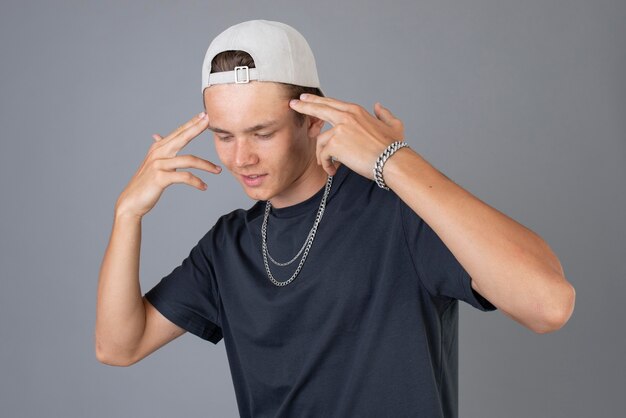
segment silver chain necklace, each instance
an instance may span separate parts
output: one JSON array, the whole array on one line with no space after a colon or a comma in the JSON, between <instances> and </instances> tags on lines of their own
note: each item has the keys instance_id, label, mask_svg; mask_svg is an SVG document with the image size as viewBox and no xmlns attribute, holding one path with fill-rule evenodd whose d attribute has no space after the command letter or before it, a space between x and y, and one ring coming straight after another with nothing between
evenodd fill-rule
<instances>
[{"instance_id":1,"label":"silver chain necklace","mask_svg":"<svg viewBox=\"0 0 626 418\"><path fill-rule=\"evenodd\" d=\"M296 256L290 261L286 263L278 263L269 256L269 252L267 246L267 221L268 221L271 204L269 200L266 203L264 218L261 230L262 240L263 258L265 267L268 277L273 284L277 286L285 286L292 282L299 273L305 261L314 239L319 224L322 218L325 208L327 198L331 188L333 176L328 176L328 178L323 196L319 206L315 221L302 247ZM285 266L291 264L304 250L304 254L296 270L289 280L282 282L277 281L273 276L270 270L268 262L268 256L274 264Z\"/></svg>"}]
</instances>

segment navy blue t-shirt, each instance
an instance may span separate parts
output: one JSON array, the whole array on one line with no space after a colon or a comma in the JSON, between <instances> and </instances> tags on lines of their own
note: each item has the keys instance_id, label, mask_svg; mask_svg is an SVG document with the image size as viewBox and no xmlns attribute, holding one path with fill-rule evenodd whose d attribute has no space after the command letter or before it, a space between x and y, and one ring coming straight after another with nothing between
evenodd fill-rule
<instances>
[{"instance_id":1,"label":"navy blue t-shirt","mask_svg":"<svg viewBox=\"0 0 626 418\"><path fill-rule=\"evenodd\" d=\"M188 257L144 295L165 317L186 330L215 344L224 339L240 416L259 418L294 417L456 417L458 413L458 299L482 311L491 311L497 308L471 288L471 278L434 231L392 191L384 190L342 164L333 179L332 188L312 246L300 273L288 286L275 286L267 276L262 257L261 232L265 201L258 201L248 210L238 209L221 217L191 250ZM314 196L293 206L271 209L267 227L267 245L271 256L278 262L290 261L301 248L313 224L324 191L322 187ZM289 266L281 267L269 263L274 278L282 282L290 278L299 263L300 257Z\"/></svg>"}]
</instances>

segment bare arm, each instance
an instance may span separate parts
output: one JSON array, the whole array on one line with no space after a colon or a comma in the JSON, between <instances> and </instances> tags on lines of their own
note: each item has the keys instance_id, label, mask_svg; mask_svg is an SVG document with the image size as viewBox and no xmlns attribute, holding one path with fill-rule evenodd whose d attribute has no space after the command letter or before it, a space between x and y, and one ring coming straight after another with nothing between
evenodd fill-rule
<instances>
[{"instance_id":1,"label":"bare arm","mask_svg":"<svg viewBox=\"0 0 626 418\"><path fill-rule=\"evenodd\" d=\"M96 320L96 357L100 362L111 365L124 366L131 365L186 332L165 318L142 297L139 279L139 265L141 234L141 218L130 215L116 214L110 240L100 270L98 289Z\"/></svg>"},{"instance_id":2,"label":"bare arm","mask_svg":"<svg viewBox=\"0 0 626 418\"><path fill-rule=\"evenodd\" d=\"M208 117L198 115L163 139L157 135L144 161L116 202L114 220L110 239L100 268L97 299L95 334L95 350L97 359L102 363L119 366L127 366L135 363L184 333L185 331L165 318L142 296L139 277L139 269L142 217L155 205L165 188L173 183L185 183L205 191L206 186L201 179L188 172L175 169L192 167L218 174L220 170L215 164L192 155L176 156L177 152L207 127Z\"/></svg>"}]
</instances>

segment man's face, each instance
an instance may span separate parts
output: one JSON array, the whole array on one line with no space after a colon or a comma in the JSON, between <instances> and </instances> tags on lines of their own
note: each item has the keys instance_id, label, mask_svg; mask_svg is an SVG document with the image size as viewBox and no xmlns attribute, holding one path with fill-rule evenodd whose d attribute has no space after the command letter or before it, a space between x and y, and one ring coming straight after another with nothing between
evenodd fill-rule
<instances>
[{"instance_id":1,"label":"man's face","mask_svg":"<svg viewBox=\"0 0 626 418\"><path fill-rule=\"evenodd\" d=\"M216 151L222 163L242 185L247 195L256 200L270 200L278 206L282 203L289 204L289 197L297 186L305 181L317 168L315 149L316 143L315 137L321 132L324 121L307 116L301 127L296 125L294 110L290 108L288 98L283 91L284 87L277 83L252 81L245 84L223 84L213 85L204 90L204 102L209 121L209 129L213 131ZM245 176L260 176L255 179Z\"/></svg>"}]
</instances>

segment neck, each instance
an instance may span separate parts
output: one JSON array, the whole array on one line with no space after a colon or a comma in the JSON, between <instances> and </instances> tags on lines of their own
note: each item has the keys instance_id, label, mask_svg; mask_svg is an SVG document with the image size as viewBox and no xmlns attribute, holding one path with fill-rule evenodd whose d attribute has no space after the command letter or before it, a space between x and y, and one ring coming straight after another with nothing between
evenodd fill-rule
<instances>
[{"instance_id":1,"label":"neck","mask_svg":"<svg viewBox=\"0 0 626 418\"><path fill-rule=\"evenodd\" d=\"M328 174L313 160L312 164L309 169L305 170L301 176L296 179L292 185L279 196L276 196L270 200L273 207L280 208L294 205L309 199L323 187L324 187L328 179Z\"/></svg>"}]
</instances>

